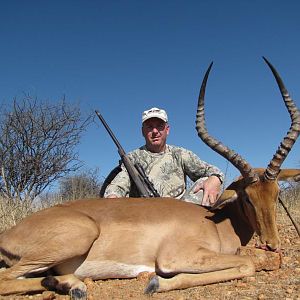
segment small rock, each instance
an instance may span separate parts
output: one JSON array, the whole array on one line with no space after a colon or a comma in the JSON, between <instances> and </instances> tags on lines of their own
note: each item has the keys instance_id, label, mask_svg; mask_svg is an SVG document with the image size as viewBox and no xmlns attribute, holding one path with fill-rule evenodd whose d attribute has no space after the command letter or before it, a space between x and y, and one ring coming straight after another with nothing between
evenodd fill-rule
<instances>
[{"instance_id":1,"label":"small rock","mask_svg":"<svg viewBox=\"0 0 300 300\"><path fill-rule=\"evenodd\" d=\"M300 268L298 267L293 270L297 273L300 273Z\"/></svg>"},{"instance_id":2,"label":"small rock","mask_svg":"<svg viewBox=\"0 0 300 300\"><path fill-rule=\"evenodd\" d=\"M42 299L45 300L51 300L55 299L55 293L52 291L46 291L42 293Z\"/></svg>"},{"instance_id":3,"label":"small rock","mask_svg":"<svg viewBox=\"0 0 300 300\"><path fill-rule=\"evenodd\" d=\"M258 295L258 298L256 299L261 300L267 299L266 298L264 294L262 294Z\"/></svg>"},{"instance_id":4,"label":"small rock","mask_svg":"<svg viewBox=\"0 0 300 300\"><path fill-rule=\"evenodd\" d=\"M256 271L269 270L267 271L273 270L277 270L280 268L281 262L281 257L279 253L277 253L273 252L246 246L242 246L244 247L240 247L240 255L243 255L250 256L255 266Z\"/></svg>"},{"instance_id":5,"label":"small rock","mask_svg":"<svg viewBox=\"0 0 300 300\"><path fill-rule=\"evenodd\" d=\"M292 258L288 256L285 256L281 259L283 259L283 262L289 262L293 259Z\"/></svg>"},{"instance_id":6,"label":"small rock","mask_svg":"<svg viewBox=\"0 0 300 300\"><path fill-rule=\"evenodd\" d=\"M243 282L237 282L236 287L247 287L247 283Z\"/></svg>"},{"instance_id":7,"label":"small rock","mask_svg":"<svg viewBox=\"0 0 300 300\"><path fill-rule=\"evenodd\" d=\"M245 277L245 282L252 283L250 282L255 282L256 280L255 276L248 276L250 277Z\"/></svg>"},{"instance_id":8,"label":"small rock","mask_svg":"<svg viewBox=\"0 0 300 300\"><path fill-rule=\"evenodd\" d=\"M146 272L142 272L138 274L137 279L139 281L149 281L152 277L156 275L154 272L148 272L144 271Z\"/></svg>"},{"instance_id":9,"label":"small rock","mask_svg":"<svg viewBox=\"0 0 300 300\"><path fill-rule=\"evenodd\" d=\"M85 278L84 280L84 284L85 284L88 290L92 290L94 287L94 281L90 278Z\"/></svg>"}]
</instances>

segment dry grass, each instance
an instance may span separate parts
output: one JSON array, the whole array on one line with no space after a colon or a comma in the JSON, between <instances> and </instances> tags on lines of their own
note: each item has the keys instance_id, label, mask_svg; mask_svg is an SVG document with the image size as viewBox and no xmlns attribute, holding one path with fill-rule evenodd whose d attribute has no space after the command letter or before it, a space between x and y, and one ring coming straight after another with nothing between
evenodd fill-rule
<instances>
[{"instance_id":1,"label":"dry grass","mask_svg":"<svg viewBox=\"0 0 300 300\"><path fill-rule=\"evenodd\" d=\"M19 201L15 201L10 199L4 198L0 198L0 232L8 229L20 222L22 219L36 211L55 205L59 203L63 202L61 197L56 197L48 198L36 202L26 201L23 202Z\"/></svg>"},{"instance_id":2,"label":"dry grass","mask_svg":"<svg viewBox=\"0 0 300 300\"><path fill-rule=\"evenodd\" d=\"M288 187L282 188L281 198L284 204L285 205L292 216L298 227L300 227L300 184L298 183L295 185L289 185ZM290 218L286 217L286 213L282 205L279 202L278 207L278 222L282 224L285 224L285 222L290 222Z\"/></svg>"},{"instance_id":3,"label":"dry grass","mask_svg":"<svg viewBox=\"0 0 300 300\"><path fill-rule=\"evenodd\" d=\"M34 211L32 206L25 202L24 203L4 198L0 198L0 232L1 232L15 225L25 217L30 214Z\"/></svg>"}]
</instances>

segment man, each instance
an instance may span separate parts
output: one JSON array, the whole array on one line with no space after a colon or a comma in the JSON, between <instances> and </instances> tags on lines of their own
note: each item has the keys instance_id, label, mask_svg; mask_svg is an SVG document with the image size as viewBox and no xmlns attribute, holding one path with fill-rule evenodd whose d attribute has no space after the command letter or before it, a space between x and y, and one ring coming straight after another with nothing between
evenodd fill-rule
<instances>
[{"instance_id":1,"label":"man","mask_svg":"<svg viewBox=\"0 0 300 300\"><path fill-rule=\"evenodd\" d=\"M162 197L173 197L205 206L211 206L216 200L220 192L224 177L223 173L216 167L203 161L192 152L183 148L166 144L170 129L168 122L168 118L165 110L154 107L143 112L142 117L142 133L145 139L145 145L140 148L128 153L128 156L134 164L139 163L143 168L150 181L152 182L155 188ZM107 187L103 196L109 198L124 197L128 196L131 188L131 182L127 171L122 164L122 169ZM195 183L190 190L187 190L186 184L187 176Z\"/></svg>"}]
</instances>

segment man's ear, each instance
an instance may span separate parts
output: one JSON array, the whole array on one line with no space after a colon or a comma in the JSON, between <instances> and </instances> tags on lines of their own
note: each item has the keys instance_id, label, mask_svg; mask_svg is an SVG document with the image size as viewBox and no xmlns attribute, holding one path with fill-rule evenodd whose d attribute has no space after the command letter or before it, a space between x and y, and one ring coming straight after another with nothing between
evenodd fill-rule
<instances>
[{"instance_id":1,"label":"man's ear","mask_svg":"<svg viewBox=\"0 0 300 300\"><path fill-rule=\"evenodd\" d=\"M141 128L142 136L145 137L144 130L143 129L143 125Z\"/></svg>"},{"instance_id":2,"label":"man's ear","mask_svg":"<svg viewBox=\"0 0 300 300\"><path fill-rule=\"evenodd\" d=\"M278 181L290 181L299 182L300 180L300 169L281 169L279 174L278 177Z\"/></svg>"},{"instance_id":3,"label":"man's ear","mask_svg":"<svg viewBox=\"0 0 300 300\"><path fill-rule=\"evenodd\" d=\"M167 135L169 135L170 131L170 127L168 123L166 123L166 127Z\"/></svg>"},{"instance_id":4,"label":"man's ear","mask_svg":"<svg viewBox=\"0 0 300 300\"><path fill-rule=\"evenodd\" d=\"M235 201L238 197L238 196L235 190L231 190L225 189L227 190L224 190L222 194L221 194L219 198L214 204L211 208L211 210L215 210L216 209L221 208L227 204L228 203Z\"/></svg>"}]
</instances>

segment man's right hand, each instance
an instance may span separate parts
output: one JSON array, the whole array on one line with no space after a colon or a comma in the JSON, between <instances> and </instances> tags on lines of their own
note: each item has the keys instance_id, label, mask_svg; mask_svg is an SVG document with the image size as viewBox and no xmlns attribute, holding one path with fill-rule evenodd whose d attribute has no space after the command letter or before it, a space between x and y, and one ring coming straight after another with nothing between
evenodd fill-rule
<instances>
[{"instance_id":1,"label":"man's right hand","mask_svg":"<svg viewBox=\"0 0 300 300\"><path fill-rule=\"evenodd\" d=\"M118 198L117 195L113 194L111 194L105 197L106 198Z\"/></svg>"}]
</instances>

